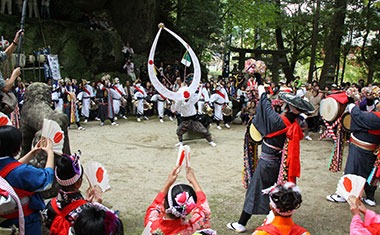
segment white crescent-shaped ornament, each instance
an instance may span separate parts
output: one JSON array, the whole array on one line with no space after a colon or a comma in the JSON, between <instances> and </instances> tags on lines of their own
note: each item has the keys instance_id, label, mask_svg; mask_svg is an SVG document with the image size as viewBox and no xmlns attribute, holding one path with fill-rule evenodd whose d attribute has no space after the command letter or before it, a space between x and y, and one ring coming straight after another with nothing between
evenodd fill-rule
<instances>
[{"instance_id":1,"label":"white crescent-shaped ornament","mask_svg":"<svg viewBox=\"0 0 380 235\"><path fill-rule=\"evenodd\" d=\"M148 60L148 72L150 80L152 84L157 91L164 96L168 98L176 101L183 100L183 94L180 92L175 92L171 91L164 86L158 79L155 72L155 67L154 60L155 52L158 40L161 33L162 29L164 29L178 40L186 48L190 55L194 68L194 73L193 80L191 84L188 89L189 93L194 94L197 89L200 82L201 75L201 71L199 62L197 57L192 49L183 39L173 32L165 27L163 23L158 24L159 29L153 42L150 52Z\"/></svg>"}]
</instances>

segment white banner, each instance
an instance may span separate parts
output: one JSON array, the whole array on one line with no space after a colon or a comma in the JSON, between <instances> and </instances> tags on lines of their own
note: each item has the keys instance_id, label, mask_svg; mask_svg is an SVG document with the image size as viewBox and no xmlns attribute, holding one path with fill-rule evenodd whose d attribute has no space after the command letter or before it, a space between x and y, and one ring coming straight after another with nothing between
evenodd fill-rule
<instances>
[{"instance_id":1,"label":"white banner","mask_svg":"<svg viewBox=\"0 0 380 235\"><path fill-rule=\"evenodd\" d=\"M58 59L58 55L54 55L48 54L50 55L47 55L49 66L52 74L52 78L55 80L57 80L61 79L60 68Z\"/></svg>"}]
</instances>

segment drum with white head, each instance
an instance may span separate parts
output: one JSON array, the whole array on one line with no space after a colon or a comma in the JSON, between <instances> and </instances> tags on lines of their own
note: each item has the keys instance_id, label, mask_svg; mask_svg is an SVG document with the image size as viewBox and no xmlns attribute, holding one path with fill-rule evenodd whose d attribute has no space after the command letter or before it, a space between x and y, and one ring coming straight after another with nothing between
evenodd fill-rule
<instances>
[{"instance_id":1,"label":"drum with white head","mask_svg":"<svg viewBox=\"0 0 380 235\"><path fill-rule=\"evenodd\" d=\"M328 97L321 101L320 108L320 114L323 119L329 122L333 122L339 118L343 113L346 105L344 104L339 103L338 101L331 97Z\"/></svg>"}]
</instances>

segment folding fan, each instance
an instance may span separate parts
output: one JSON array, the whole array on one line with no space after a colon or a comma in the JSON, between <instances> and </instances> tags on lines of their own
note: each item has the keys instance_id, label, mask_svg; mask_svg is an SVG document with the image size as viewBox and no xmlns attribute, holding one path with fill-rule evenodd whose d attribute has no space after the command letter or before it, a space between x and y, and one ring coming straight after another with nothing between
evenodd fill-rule
<instances>
[{"instance_id":1,"label":"folding fan","mask_svg":"<svg viewBox=\"0 0 380 235\"><path fill-rule=\"evenodd\" d=\"M103 165L98 162L90 162L86 164L84 168L84 172L88 181L90 185L90 186L94 186L98 185L101 189L103 193L104 192L110 189L109 176L106 169L105 169Z\"/></svg>"},{"instance_id":2,"label":"folding fan","mask_svg":"<svg viewBox=\"0 0 380 235\"><path fill-rule=\"evenodd\" d=\"M152 223L150 220L147 225L145 227L141 235L151 235L151 227Z\"/></svg>"},{"instance_id":3,"label":"folding fan","mask_svg":"<svg viewBox=\"0 0 380 235\"><path fill-rule=\"evenodd\" d=\"M188 168L190 165L190 146L186 145L182 146L180 146L178 153L177 159L176 166L181 166L178 171L180 171L181 168L184 163L185 163Z\"/></svg>"},{"instance_id":4,"label":"folding fan","mask_svg":"<svg viewBox=\"0 0 380 235\"><path fill-rule=\"evenodd\" d=\"M52 120L44 119L42 131L42 136L49 139L53 142L53 152L57 153L58 154L62 154L62 150L64 142L64 133L61 129L58 123Z\"/></svg>"},{"instance_id":5,"label":"folding fan","mask_svg":"<svg viewBox=\"0 0 380 235\"><path fill-rule=\"evenodd\" d=\"M8 125L12 125L12 123L8 117L8 116L3 113L0 112L0 126Z\"/></svg>"},{"instance_id":6,"label":"folding fan","mask_svg":"<svg viewBox=\"0 0 380 235\"><path fill-rule=\"evenodd\" d=\"M366 181L366 179L360 176L352 174L347 174L343 176L340 178L337 188L337 194L341 196L347 200L350 195L352 195L358 198L360 197L363 192L364 185Z\"/></svg>"}]
</instances>

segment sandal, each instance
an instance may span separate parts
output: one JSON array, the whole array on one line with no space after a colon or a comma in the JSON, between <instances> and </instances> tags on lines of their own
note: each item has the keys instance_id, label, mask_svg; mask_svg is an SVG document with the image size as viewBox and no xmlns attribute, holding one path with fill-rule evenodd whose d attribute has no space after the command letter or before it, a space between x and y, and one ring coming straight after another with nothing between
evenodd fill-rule
<instances>
[{"instance_id":1,"label":"sandal","mask_svg":"<svg viewBox=\"0 0 380 235\"><path fill-rule=\"evenodd\" d=\"M344 198L336 194L330 194L332 195L328 195L327 194L326 199L331 202L341 203L345 203L347 201Z\"/></svg>"},{"instance_id":2,"label":"sandal","mask_svg":"<svg viewBox=\"0 0 380 235\"><path fill-rule=\"evenodd\" d=\"M245 226L242 225L237 222L232 222L227 224L227 228L234 231L239 233L243 233L247 231L246 230Z\"/></svg>"}]
</instances>

